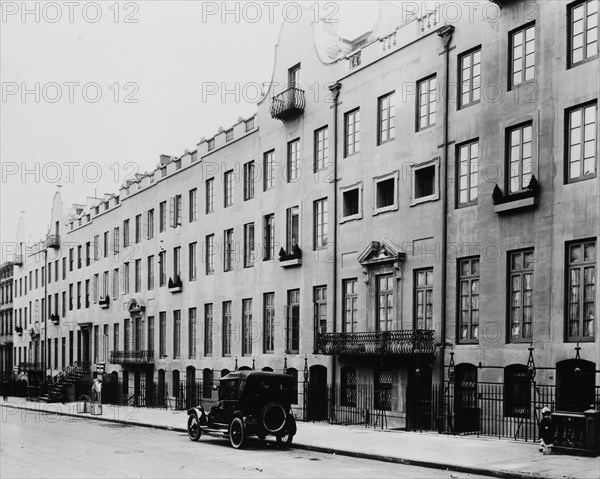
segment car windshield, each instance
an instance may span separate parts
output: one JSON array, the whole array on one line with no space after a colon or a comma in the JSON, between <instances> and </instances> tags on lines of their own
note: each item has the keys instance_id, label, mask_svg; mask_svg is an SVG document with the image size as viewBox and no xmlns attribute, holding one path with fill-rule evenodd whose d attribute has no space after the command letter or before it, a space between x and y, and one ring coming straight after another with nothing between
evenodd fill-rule
<instances>
[{"instance_id":1,"label":"car windshield","mask_svg":"<svg viewBox=\"0 0 600 479\"><path fill-rule=\"evenodd\" d=\"M221 380L219 392L220 392L220 399L225 400L236 400L238 397L238 392L239 380Z\"/></svg>"}]
</instances>

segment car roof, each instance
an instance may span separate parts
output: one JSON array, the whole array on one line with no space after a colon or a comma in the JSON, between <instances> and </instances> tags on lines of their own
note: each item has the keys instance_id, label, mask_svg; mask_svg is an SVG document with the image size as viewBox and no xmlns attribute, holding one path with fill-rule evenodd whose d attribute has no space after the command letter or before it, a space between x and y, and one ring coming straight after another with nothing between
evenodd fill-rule
<instances>
[{"instance_id":1,"label":"car roof","mask_svg":"<svg viewBox=\"0 0 600 479\"><path fill-rule=\"evenodd\" d=\"M281 379L289 381L292 376L288 374L279 373L264 371L246 371L237 371L231 372L222 378L220 380L225 380L246 379L249 377L256 378L277 379Z\"/></svg>"}]
</instances>

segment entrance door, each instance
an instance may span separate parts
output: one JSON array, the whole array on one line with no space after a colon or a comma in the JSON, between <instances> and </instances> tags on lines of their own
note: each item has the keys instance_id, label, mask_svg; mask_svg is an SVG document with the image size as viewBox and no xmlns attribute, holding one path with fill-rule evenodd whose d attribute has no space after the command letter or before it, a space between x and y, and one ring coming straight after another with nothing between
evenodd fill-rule
<instances>
[{"instance_id":1,"label":"entrance door","mask_svg":"<svg viewBox=\"0 0 600 479\"><path fill-rule=\"evenodd\" d=\"M196 406L195 375L196 369L192 366L188 366L186 369L186 395L185 393L186 408L190 408Z\"/></svg>"},{"instance_id":2,"label":"entrance door","mask_svg":"<svg viewBox=\"0 0 600 479\"><path fill-rule=\"evenodd\" d=\"M90 330L86 328L81 330L81 342L80 346L81 354L81 359L83 367L87 370L90 365Z\"/></svg>"},{"instance_id":3,"label":"entrance door","mask_svg":"<svg viewBox=\"0 0 600 479\"><path fill-rule=\"evenodd\" d=\"M316 365L311 367L310 368L308 393L308 420L313 421L322 421L327 420L327 368L321 365Z\"/></svg>"},{"instance_id":4,"label":"entrance door","mask_svg":"<svg viewBox=\"0 0 600 479\"><path fill-rule=\"evenodd\" d=\"M165 369L159 369L158 372L157 396L157 406L164 406L165 404L166 389L165 384Z\"/></svg>"},{"instance_id":5,"label":"entrance door","mask_svg":"<svg viewBox=\"0 0 600 479\"><path fill-rule=\"evenodd\" d=\"M584 360L569 359L557 363L557 410L575 412L581 412L594 407L595 385L595 363Z\"/></svg>"},{"instance_id":6,"label":"entrance door","mask_svg":"<svg viewBox=\"0 0 600 479\"><path fill-rule=\"evenodd\" d=\"M456 366L455 371L455 432L474 432L479 430L479 411L477 397L477 367L471 364L464 363Z\"/></svg>"},{"instance_id":7,"label":"entrance door","mask_svg":"<svg viewBox=\"0 0 600 479\"><path fill-rule=\"evenodd\" d=\"M410 367L408 373L408 379L406 391L406 401L407 429L412 430L432 430L434 427L434 413L432 407L432 370L431 366L425 365L416 365Z\"/></svg>"},{"instance_id":8,"label":"entrance door","mask_svg":"<svg viewBox=\"0 0 600 479\"><path fill-rule=\"evenodd\" d=\"M145 406L144 399L141 394L141 382L140 371L134 371L134 406L141 407Z\"/></svg>"}]
</instances>

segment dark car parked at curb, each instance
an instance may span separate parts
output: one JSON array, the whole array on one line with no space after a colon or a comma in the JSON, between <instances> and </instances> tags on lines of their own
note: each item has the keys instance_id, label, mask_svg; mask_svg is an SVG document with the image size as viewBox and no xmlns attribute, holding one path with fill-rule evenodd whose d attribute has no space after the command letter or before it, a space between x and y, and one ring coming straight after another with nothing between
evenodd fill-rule
<instances>
[{"instance_id":1,"label":"dark car parked at curb","mask_svg":"<svg viewBox=\"0 0 600 479\"><path fill-rule=\"evenodd\" d=\"M219 398L207 414L201 405L188 409L188 434L191 440L198 441L203 431L208 432L221 432L228 436L231 444L236 449L244 447L247 438L254 435L263 441L267 436L274 436L279 444L291 444L297 430L295 420L290 410L294 379L292 375L258 371L240 371L231 373L220 379Z\"/></svg>"}]
</instances>

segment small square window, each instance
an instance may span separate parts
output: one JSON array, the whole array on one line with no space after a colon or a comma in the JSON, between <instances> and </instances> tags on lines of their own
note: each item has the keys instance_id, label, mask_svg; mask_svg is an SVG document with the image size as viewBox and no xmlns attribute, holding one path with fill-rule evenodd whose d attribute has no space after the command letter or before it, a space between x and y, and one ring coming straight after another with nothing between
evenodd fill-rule
<instances>
[{"instance_id":1,"label":"small square window","mask_svg":"<svg viewBox=\"0 0 600 479\"><path fill-rule=\"evenodd\" d=\"M378 209L393 206L395 201L395 182L393 178L389 178L391 179L384 180L377 183L376 190L377 195L376 202L376 208Z\"/></svg>"},{"instance_id":2,"label":"small square window","mask_svg":"<svg viewBox=\"0 0 600 479\"><path fill-rule=\"evenodd\" d=\"M439 157L434 160L423 164L413 166L413 192L412 205L413 205L427 201L437 200L439 197L438 173L439 169Z\"/></svg>"},{"instance_id":3,"label":"small square window","mask_svg":"<svg viewBox=\"0 0 600 479\"><path fill-rule=\"evenodd\" d=\"M355 219L360 219L362 216L362 202L361 200L362 186L360 183L342 189L342 222Z\"/></svg>"}]
</instances>

